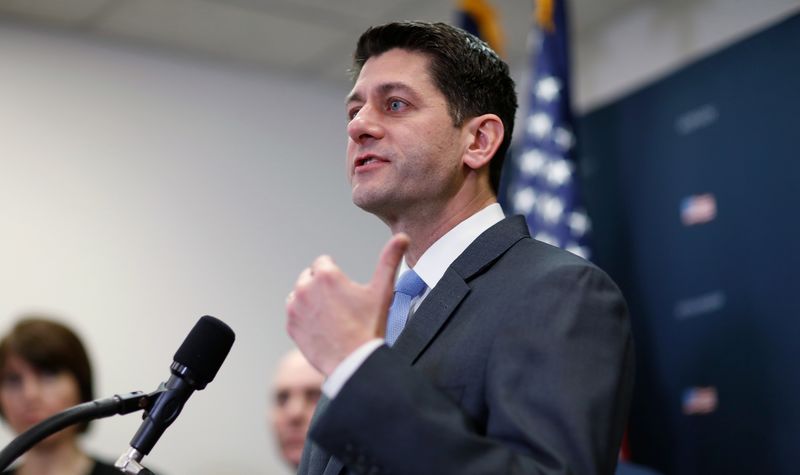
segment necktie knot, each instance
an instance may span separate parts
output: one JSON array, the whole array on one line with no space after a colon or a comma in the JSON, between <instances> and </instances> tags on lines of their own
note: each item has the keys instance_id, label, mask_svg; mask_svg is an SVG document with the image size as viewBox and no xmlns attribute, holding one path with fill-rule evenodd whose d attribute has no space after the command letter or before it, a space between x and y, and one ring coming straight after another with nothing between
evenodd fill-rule
<instances>
[{"instance_id":1,"label":"necktie knot","mask_svg":"<svg viewBox=\"0 0 800 475\"><path fill-rule=\"evenodd\" d=\"M409 269L403 273L398 280L395 287L395 292L400 292L412 298L416 297L422 293L425 289L426 285L423 280L419 277L413 269Z\"/></svg>"},{"instance_id":2,"label":"necktie knot","mask_svg":"<svg viewBox=\"0 0 800 475\"><path fill-rule=\"evenodd\" d=\"M394 298L389 311L386 332L386 341L389 346L393 345L405 326L411 307L411 301L416 297L422 294L427 287L423 280L411 268L401 275L396 284L395 289Z\"/></svg>"}]
</instances>

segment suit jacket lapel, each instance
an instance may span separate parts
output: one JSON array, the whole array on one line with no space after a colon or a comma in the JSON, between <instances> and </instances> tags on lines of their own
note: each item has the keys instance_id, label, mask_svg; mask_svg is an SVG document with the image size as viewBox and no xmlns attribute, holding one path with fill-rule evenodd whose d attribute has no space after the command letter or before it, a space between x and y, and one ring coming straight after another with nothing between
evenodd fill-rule
<instances>
[{"instance_id":1,"label":"suit jacket lapel","mask_svg":"<svg viewBox=\"0 0 800 475\"><path fill-rule=\"evenodd\" d=\"M415 361L433 339L441 327L451 316L462 300L466 297L470 290L468 283L471 278L492 264L516 242L529 236L526 222L522 216L514 216L501 221L484 232L460 255L446 271L442 278L421 304L392 348L410 365Z\"/></svg>"},{"instance_id":2,"label":"suit jacket lapel","mask_svg":"<svg viewBox=\"0 0 800 475\"><path fill-rule=\"evenodd\" d=\"M437 285L429 294L417 310L393 346L393 348L408 364L412 364L436 334L441 326L448 320L454 310L465 296L469 293L469 288L460 275L448 269Z\"/></svg>"},{"instance_id":3,"label":"suit jacket lapel","mask_svg":"<svg viewBox=\"0 0 800 475\"><path fill-rule=\"evenodd\" d=\"M342 471L343 467L343 463L339 461L339 459L335 457L331 456L325 469L322 473L324 475L338 475Z\"/></svg>"}]
</instances>

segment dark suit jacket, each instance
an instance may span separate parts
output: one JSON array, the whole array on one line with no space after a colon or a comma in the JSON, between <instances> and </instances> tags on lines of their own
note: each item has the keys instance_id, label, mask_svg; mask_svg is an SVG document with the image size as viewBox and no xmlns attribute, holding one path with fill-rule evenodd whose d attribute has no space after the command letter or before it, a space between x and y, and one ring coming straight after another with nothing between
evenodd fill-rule
<instances>
[{"instance_id":1,"label":"dark suit jacket","mask_svg":"<svg viewBox=\"0 0 800 475\"><path fill-rule=\"evenodd\" d=\"M308 443L298 473L305 475L336 475L344 468L354 473L403 475L490 474L613 474L630 401L633 373L633 352L626 305L616 285L597 267L569 253L531 239L523 218L512 216L488 229L460 255L418 308L392 349L383 345L367 358L333 400L321 400L309 434L314 443Z\"/></svg>"}]
</instances>

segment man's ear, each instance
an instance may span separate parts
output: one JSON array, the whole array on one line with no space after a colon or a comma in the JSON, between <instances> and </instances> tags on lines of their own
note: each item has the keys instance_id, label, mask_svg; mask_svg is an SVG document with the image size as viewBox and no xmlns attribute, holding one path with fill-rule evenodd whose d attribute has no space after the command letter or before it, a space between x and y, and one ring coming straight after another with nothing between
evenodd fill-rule
<instances>
[{"instance_id":1,"label":"man's ear","mask_svg":"<svg viewBox=\"0 0 800 475\"><path fill-rule=\"evenodd\" d=\"M504 127L500 118L494 114L484 114L468 120L466 127L469 142L465 151L463 161L469 168L477 170L488 165L489 162L502 142L504 135Z\"/></svg>"}]
</instances>

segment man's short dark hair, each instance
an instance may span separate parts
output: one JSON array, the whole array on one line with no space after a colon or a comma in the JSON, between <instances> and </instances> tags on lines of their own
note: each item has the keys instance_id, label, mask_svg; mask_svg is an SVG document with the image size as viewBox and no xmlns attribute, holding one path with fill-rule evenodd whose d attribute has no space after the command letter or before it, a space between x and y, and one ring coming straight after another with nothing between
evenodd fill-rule
<instances>
[{"instance_id":1,"label":"man's short dark hair","mask_svg":"<svg viewBox=\"0 0 800 475\"><path fill-rule=\"evenodd\" d=\"M38 371L55 372L65 371L74 376L79 388L81 403L93 400L93 385L92 370L86 350L80 339L70 328L56 321L36 316L27 316L22 318L0 342L0 372L4 372L8 358L14 355L25 361ZM89 423L85 422L78 426L79 432L86 432ZM0 405L0 416L4 416L3 409ZM0 378L1 385L4 378Z\"/></svg>"},{"instance_id":2,"label":"man's short dark hair","mask_svg":"<svg viewBox=\"0 0 800 475\"><path fill-rule=\"evenodd\" d=\"M355 80L368 59L396 48L426 54L430 59L430 71L434 83L446 98L450 115L455 126L460 127L467 119L488 113L497 114L504 126L504 136L501 144L490 163L490 180L493 190L497 194L504 159L509 147L513 130L517 102L514 83L510 76L507 64L483 41L460 29L444 23L399 22L369 28L359 37L353 60L353 76Z\"/></svg>"}]
</instances>

